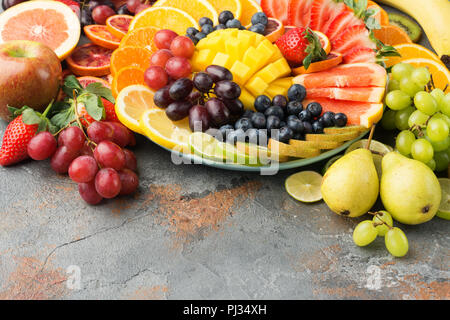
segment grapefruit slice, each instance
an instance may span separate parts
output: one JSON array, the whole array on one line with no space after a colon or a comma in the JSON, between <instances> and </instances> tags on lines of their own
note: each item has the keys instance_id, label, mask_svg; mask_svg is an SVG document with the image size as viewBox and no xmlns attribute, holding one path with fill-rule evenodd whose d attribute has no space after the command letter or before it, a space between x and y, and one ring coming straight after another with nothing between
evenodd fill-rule
<instances>
[{"instance_id":1,"label":"grapefruit slice","mask_svg":"<svg viewBox=\"0 0 450 320\"><path fill-rule=\"evenodd\" d=\"M106 75L110 73L110 63L112 52L112 50L101 47L92 43L89 43L82 46L76 48L70 56L66 60L70 69L75 75L80 76L102 76Z\"/></svg>"},{"instance_id":2,"label":"grapefruit slice","mask_svg":"<svg viewBox=\"0 0 450 320\"><path fill-rule=\"evenodd\" d=\"M326 98L338 100L344 100L366 102L378 103L382 100L384 96L385 88L381 87L369 87L347 88L331 88L329 87L325 88L308 88L307 93L307 99Z\"/></svg>"},{"instance_id":3,"label":"grapefruit slice","mask_svg":"<svg viewBox=\"0 0 450 320\"><path fill-rule=\"evenodd\" d=\"M89 76L84 76L82 77L78 77L77 79L84 88L88 86L91 83L98 82L102 84L104 86L108 88L110 88L110 84L105 80L101 78Z\"/></svg>"},{"instance_id":4,"label":"grapefruit slice","mask_svg":"<svg viewBox=\"0 0 450 320\"><path fill-rule=\"evenodd\" d=\"M113 15L106 20L106 26L109 32L116 37L120 39L122 39L126 34L128 32L129 26L133 18L133 16L127 15Z\"/></svg>"},{"instance_id":5,"label":"grapefruit slice","mask_svg":"<svg viewBox=\"0 0 450 320\"><path fill-rule=\"evenodd\" d=\"M21 3L10 8L0 15L0 44L12 40L28 40L40 42L46 45L55 51L56 55L62 60L69 55L78 43L80 36L80 23L76 14L65 4L55 1L30 1Z\"/></svg>"},{"instance_id":6,"label":"grapefruit slice","mask_svg":"<svg viewBox=\"0 0 450 320\"><path fill-rule=\"evenodd\" d=\"M110 49L115 49L119 47L120 43L120 39L116 37L108 31L108 28L104 25L88 25L83 28L86 35L93 43L105 48Z\"/></svg>"},{"instance_id":7,"label":"grapefruit slice","mask_svg":"<svg viewBox=\"0 0 450 320\"><path fill-rule=\"evenodd\" d=\"M386 87L387 75L386 70L380 65L373 63L356 63L354 64L344 64L328 70L320 72L300 75L294 78L294 83L301 84L307 88L342 87Z\"/></svg>"},{"instance_id":8,"label":"grapefruit slice","mask_svg":"<svg viewBox=\"0 0 450 320\"><path fill-rule=\"evenodd\" d=\"M330 111L336 113L345 113L348 119L347 125L360 125L369 128L375 123L381 120L383 113L383 103L378 103L362 102L352 101L338 100L322 98L311 100L305 100L304 105L306 105L311 102L317 102L321 104L323 112Z\"/></svg>"}]
</instances>

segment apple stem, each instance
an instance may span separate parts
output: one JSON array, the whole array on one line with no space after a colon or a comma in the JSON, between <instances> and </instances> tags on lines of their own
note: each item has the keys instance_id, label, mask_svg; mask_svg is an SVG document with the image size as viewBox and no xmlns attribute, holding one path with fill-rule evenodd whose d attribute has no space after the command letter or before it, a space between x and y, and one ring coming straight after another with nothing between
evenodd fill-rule
<instances>
[{"instance_id":1,"label":"apple stem","mask_svg":"<svg viewBox=\"0 0 450 320\"><path fill-rule=\"evenodd\" d=\"M370 151L370 147L373 137L375 130L376 124L374 124L371 129L367 143L366 148L366 149Z\"/></svg>"}]
</instances>

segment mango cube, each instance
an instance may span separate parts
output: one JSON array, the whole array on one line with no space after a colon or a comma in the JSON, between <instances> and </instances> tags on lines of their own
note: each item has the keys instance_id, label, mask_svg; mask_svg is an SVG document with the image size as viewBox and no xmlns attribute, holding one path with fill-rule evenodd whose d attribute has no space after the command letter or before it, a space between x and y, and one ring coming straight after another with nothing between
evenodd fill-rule
<instances>
[{"instance_id":1,"label":"mango cube","mask_svg":"<svg viewBox=\"0 0 450 320\"><path fill-rule=\"evenodd\" d=\"M277 95L281 95L286 96L287 94L288 88L275 85L271 85L266 89L265 94L271 98L275 97Z\"/></svg>"},{"instance_id":2,"label":"mango cube","mask_svg":"<svg viewBox=\"0 0 450 320\"><path fill-rule=\"evenodd\" d=\"M240 60L243 53L244 52L240 52L239 43L238 41L229 41L225 42L225 50L227 54L231 57L233 61Z\"/></svg>"},{"instance_id":3,"label":"mango cube","mask_svg":"<svg viewBox=\"0 0 450 320\"><path fill-rule=\"evenodd\" d=\"M246 90L247 89L241 88L241 95L239 98L243 104L245 108L245 109L249 109L255 111L254 105L255 99L255 97Z\"/></svg>"},{"instance_id":4,"label":"mango cube","mask_svg":"<svg viewBox=\"0 0 450 320\"><path fill-rule=\"evenodd\" d=\"M275 53L274 45L268 40L266 39L260 43L256 48L256 50L259 54L260 55L260 59L258 61L257 70L261 69L263 66L267 65L271 58Z\"/></svg>"},{"instance_id":5,"label":"mango cube","mask_svg":"<svg viewBox=\"0 0 450 320\"><path fill-rule=\"evenodd\" d=\"M239 61L235 61L233 65L230 70L233 75L233 80L240 85L243 86L252 75L253 74L251 68Z\"/></svg>"},{"instance_id":6,"label":"mango cube","mask_svg":"<svg viewBox=\"0 0 450 320\"><path fill-rule=\"evenodd\" d=\"M216 52L224 52L225 50L225 45L222 37L218 36L220 37L216 37L209 39L207 44L209 49L213 50Z\"/></svg>"},{"instance_id":7,"label":"mango cube","mask_svg":"<svg viewBox=\"0 0 450 320\"><path fill-rule=\"evenodd\" d=\"M220 52L218 52L214 58L211 64L216 65L218 65L224 67L228 69L231 67L232 62L232 58L228 55L224 53Z\"/></svg>"},{"instance_id":8,"label":"mango cube","mask_svg":"<svg viewBox=\"0 0 450 320\"><path fill-rule=\"evenodd\" d=\"M195 71L198 71L206 69L206 67L210 65L214 58L215 54L216 53L209 49L205 49L203 50L197 51L194 55L192 59L192 64L194 68Z\"/></svg>"},{"instance_id":9,"label":"mango cube","mask_svg":"<svg viewBox=\"0 0 450 320\"><path fill-rule=\"evenodd\" d=\"M283 77L288 75L291 73L291 69L289 65L285 59L284 58L280 58L272 64L274 69L277 73L277 78Z\"/></svg>"},{"instance_id":10,"label":"mango cube","mask_svg":"<svg viewBox=\"0 0 450 320\"><path fill-rule=\"evenodd\" d=\"M246 49L254 45L255 38L256 33L252 32L239 32L238 36L237 38L240 45L240 48L244 50L243 51L244 53Z\"/></svg>"},{"instance_id":11,"label":"mango cube","mask_svg":"<svg viewBox=\"0 0 450 320\"><path fill-rule=\"evenodd\" d=\"M293 77L288 77L284 78L281 78L274 81L269 85L275 85L280 86L286 88L288 88L292 86L293 84Z\"/></svg>"},{"instance_id":12,"label":"mango cube","mask_svg":"<svg viewBox=\"0 0 450 320\"><path fill-rule=\"evenodd\" d=\"M261 95L266 91L269 86L269 85L260 78L258 77L254 77L250 80L249 80L245 87L252 95L257 96Z\"/></svg>"},{"instance_id":13,"label":"mango cube","mask_svg":"<svg viewBox=\"0 0 450 320\"><path fill-rule=\"evenodd\" d=\"M260 69L260 61L264 61L264 56L253 47L249 47L251 48L248 48L243 57L243 58L242 62L252 69L253 73Z\"/></svg>"}]
</instances>

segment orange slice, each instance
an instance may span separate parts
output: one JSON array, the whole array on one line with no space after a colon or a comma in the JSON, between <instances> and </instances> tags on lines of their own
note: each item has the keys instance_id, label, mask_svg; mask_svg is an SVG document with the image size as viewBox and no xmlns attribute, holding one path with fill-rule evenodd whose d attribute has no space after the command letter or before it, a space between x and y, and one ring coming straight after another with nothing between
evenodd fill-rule
<instances>
[{"instance_id":1,"label":"orange slice","mask_svg":"<svg viewBox=\"0 0 450 320\"><path fill-rule=\"evenodd\" d=\"M106 26L108 29L108 31L116 37L120 39L121 39L127 34L129 26L133 18L133 16L127 15L113 15L106 20Z\"/></svg>"},{"instance_id":2,"label":"orange slice","mask_svg":"<svg viewBox=\"0 0 450 320\"><path fill-rule=\"evenodd\" d=\"M311 63L308 69L306 69L302 66L297 68L294 68L292 71L295 75L313 73L322 71L330 69L340 64L341 63L343 58L341 53L333 52L328 55L328 56L326 60Z\"/></svg>"},{"instance_id":3,"label":"orange slice","mask_svg":"<svg viewBox=\"0 0 450 320\"><path fill-rule=\"evenodd\" d=\"M121 40L110 33L105 25L88 25L83 28L86 35L92 42L102 47L109 49L114 49L118 48Z\"/></svg>"},{"instance_id":4,"label":"orange slice","mask_svg":"<svg viewBox=\"0 0 450 320\"><path fill-rule=\"evenodd\" d=\"M68 65L70 69L75 75L80 76L102 76L106 75L110 73L110 63L112 52L112 50L101 47L92 43L89 43L82 46L76 48L70 56L66 60Z\"/></svg>"},{"instance_id":5,"label":"orange slice","mask_svg":"<svg viewBox=\"0 0 450 320\"><path fill-rule=\"evenodd\" d=\"M101 78L90 76L84 76L82 77L78 77L77 79L83 87L87 87L90 83L98 82L102 84L104 86L108 88L110 88L110 84L105 80Z\"/></svg>"},{"instance_id":6,"label":"orange slice","mask_svg":"<svg viewBox=\"0 0 450 320\"><path fill-rule=\"evenodd\" d=\"M132 30L121 40L120 47L124 47L128 46L145 48L151 52L155 52L158 50L153 40L154 36L159 29L152 27L146 27L144 28L140 28Z\"/></svg>"},{"instance_id":7,"label":"orange slice","mask_svg":"<svg viewBox=\"0 0 450 320\"><path fill-rule=\"evenodd\" d=\"M131 85L140 84L144 84L144 74L145 70L140 68L131 66L132 67L128 67L120 69L118 73L114 76L112 86L112 93L114 97L117 97L121 90L126 87Z\"/></svg>"},{"instance_id":8,"label":"orange slice","mask_svg":"<svg viewBox=\"0 0 450 320\"><path fill-rule=\"evenodd\" d=\"M227 10L231 11L236 19L240 20L240 19L242 12L242 8L241 1L239 0L208 0L213 6L216 10L217 12L221 12Z\"/></svg>"},{"instance_id":9,"label":"orange slice","mask_svg":"<svg viewBox=\"0 0 450 320\"><path fill-rule=\"evenodd\" d=\"M321 32L319 31L314 30L313 32L319 37L321 43L323 48L328 55L331 51L331 45L329 40L327 36Z\"/></svg>"},{"instance_id":10,"label":"orange slice","mask_svg":"<svg viewBox=\"0 0 450 320\"><path fill-rule=\"evenodd\" d=\"M150 65L150 59L152 52L144 48L134 47L123 47L114 51L111 57L111 72L113 76L121 69L126 67L133 66L146 70Z\"/></svg>"},{"instance_id":11,"label":"orange slice","mask_svg":"<svg viewBox=\"0 0 450 320\"><path fill-rule=\"evenodd\" d=\"M263 11L259 4L254 0L241 0L241 6L242 6L240 19L241 23L245 26L251 23L251 19L254 14L258 12L262 12Z\"/></svg>"},{"instance_id":12,"label":"orange slice","mask_svg":"<svg viewBox=\"0 0 450 320\"><path fill-rule=\"evenodd\" d=\"M384 26L389 25L389 18L387 12L377 4L373 1L368 0L370 1L368 1L367 9L373 9L377 11L377 12L373 17L379 22L381 26Z\"/></svg>"},{"instance_id":13,"label":"orange slice","mask_svg":"<svg viewBox=\"0 0 450 320\"><path fill-rule=\"evenodd\" d=\"M170 29L180 35L185 34L187 27L194 27L198 29L200 28L194 18L185 12L179 9L168 7L151 7L140 12L132 21L130 25L129 30L134 30L134 29L152 26L158 29Z\"/></svg>"},{"instance_id":14,"label":"orange slice","mask_svg":"<svg viewBox=\"0 0 450 320\"><path fill-rule=\"evenodd\" d=\"M407 33L400 28L396 26L392 25L383 25L382 24L381 29L377 29L373 30L374 32L375 37L387 45L396 45L406 43L412 43L412 42Z\"/></svg>"},{"instance_id":15,"label":"orange slice","mask_svg":"<svg viewBox=\"0 0 450 320\"><path fill-rule=\"evenodd\" d=\"M11 7L0 15L0 43L12 40L29 40L43 43L55 51L56 55L62 60L68 56L76 46L80 37L80 23L77 15L66 5L57 1L27 1Z\"/></svg>"},{"instance_id":16,"label":"orange slice","mask_svg":"<svg viewBox=\"0 0 450 320\"><path fill-rule=\"evenodd\" d=\"M218 11L206 0L188 0L190 1L182 0L159 0L153 4L153 7L170 7L179 9L185 12L191 16L196 20L194 21L199 21L203 17L208 17L213 20L214 24L218 24Z\"/></svg>"},{"instance_id":17,"label":"orange slice","mask_svg":"<svg viewBox=\"0 0 450 320\"><path fill-rule=\"evenodd\" d=\"M428 68L432 76L435 87L443 90L447 86L445 93L450 93L450 71L442 64L430 59L420 58L415 58L413 59L408 59L401 61L404 63L408 63L416 67L424 67Z\"/></svg>"},{"instance_id":18,"label":"orange slice","mask_svg":"<svg viewBox=\"0 0 450 320\"><path fill-rule=\"evenodd\" d=\"M402 57L386 57L385 63L386 63L387 68L402 61L406 59L423 58L430 59L435 61L440 64L444 65L437 55L430 50L420 45L412 43L396 45L394 47L399 53Z\"/></svg>"},{"instance_id":19,"label":"orange slice","mask_svg":"<svg viewBox=\"0 0 450 320\"><path fill-rule=\"evenodd\" d=\"M266 27L264 35L267 39L273 43L279 39L282 35L284 35L285 31L284 24L283 26L282 22L274 18L268 18L268 23Z\"/></svg>"}]
</instances>

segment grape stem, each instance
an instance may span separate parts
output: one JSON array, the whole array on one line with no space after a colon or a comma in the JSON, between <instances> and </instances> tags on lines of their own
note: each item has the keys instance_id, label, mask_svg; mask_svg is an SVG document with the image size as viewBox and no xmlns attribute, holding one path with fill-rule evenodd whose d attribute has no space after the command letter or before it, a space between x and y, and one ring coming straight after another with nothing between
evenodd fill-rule
<instances>
[{"instance_id":1,"label":"grape stem","mask_svg":"<svg viewBox=\"0 0 450 320\"><path fill-rule=\"evenodd\" d=\"M376 222L376 224L374 221L373 226L376 227L382 225L386 225L389 229L393 229L393 227L388 224L384 221L380 219L379 218L380 222ZM368 212L368 214L375 216L380 216L379 213L380 212Z\"/></svg>"}]
</instances>

